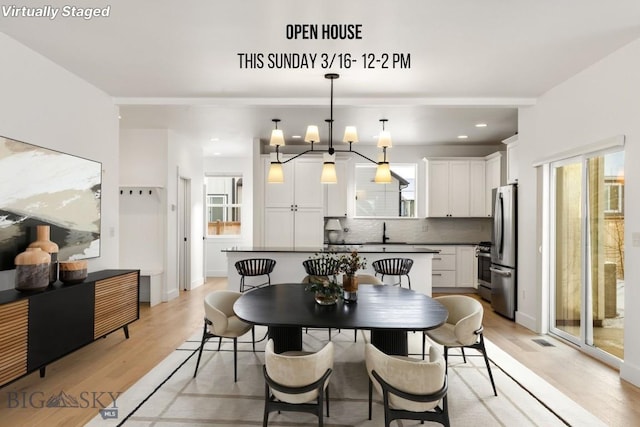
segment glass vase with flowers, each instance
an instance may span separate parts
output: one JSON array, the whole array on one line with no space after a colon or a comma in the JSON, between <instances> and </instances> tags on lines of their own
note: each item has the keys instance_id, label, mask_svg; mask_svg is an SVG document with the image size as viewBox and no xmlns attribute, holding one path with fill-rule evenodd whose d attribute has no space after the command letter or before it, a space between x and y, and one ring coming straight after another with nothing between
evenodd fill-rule
<instances>
[{"instance_id":1,"label":"glass vase with flowers","mask_svg":"<svg viewBox=\"0 0 640 427\"><path fill-rule=\"evenodd\" d=\"M338 258L339 270L343 275L343 298L345 302L357 302L358 279L356 274L358 270L366 268L366 258L360 256L355 250L348 254L343 254Z\"/></svg>"}]
</instances>

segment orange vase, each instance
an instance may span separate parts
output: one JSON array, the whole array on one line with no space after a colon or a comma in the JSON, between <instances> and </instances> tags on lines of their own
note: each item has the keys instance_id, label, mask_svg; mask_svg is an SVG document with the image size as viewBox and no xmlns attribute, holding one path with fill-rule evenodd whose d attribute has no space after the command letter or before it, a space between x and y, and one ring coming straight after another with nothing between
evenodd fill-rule
<instances>
[{"instance_id":1,"label":"orange vase","mask_svg":"<svg viewBox=\"0 0 640 427\"><path fill-rule=\"evenodd\" d=\"M45 289L49 284L50 260L52 259L48 253L39 248L27 248L25 251L17 255L15 259L16 268L15 281L15 288L20 291L35 291Z\"/></svg>"},{"instance_id":2,"label":"orange vase","mask_svg":"<svg viewBox=\"0 0 640 427\"><path fill-rule=\"evenodd\" d=\"M49 276L49 284L53 283L57 280L58 272L58 255L59 249L58 245L50 240L50 226L46 225L37 225L37 240L33 242L29 245L29 248L39 248L50 255L51 257Z\"/></svg>"},{"instance_id":3,"label":"orange vase","mask_svg":"<svg viewBox=\"0 0 640 427\"><path fill-rule=\"evenodd\" d=\"M343 297L344 301L348 303L357 301L358 279L357 275L351 274L344 274L343 277Z\"/></svg>"}]
</instances>

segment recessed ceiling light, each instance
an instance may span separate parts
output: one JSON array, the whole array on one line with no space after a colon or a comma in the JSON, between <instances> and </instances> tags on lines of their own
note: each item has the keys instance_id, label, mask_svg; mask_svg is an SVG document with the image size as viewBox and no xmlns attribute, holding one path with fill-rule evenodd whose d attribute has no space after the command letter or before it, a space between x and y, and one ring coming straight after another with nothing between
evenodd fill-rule
<instances>
[{"instance_id":1,"label":"recessed ceiling light","mask_svg":"<svg viewBox=\"0 0 640 427\"><path fill-rule=\"evenodd\" d=\"M219 152L214 152L213 155L215 156L219 156L222 154Z\"/></svg>"},{"instance_id":2,"label":"recessed ceiling light","mask_svg":"<svg viewBox=\"0 0 640 427\"><path fill-rule=\"evenodd\" d=\"M476 126L474 127L482 128L487 127L487 124L485 123L478 123L474 125Z\"/></svg>"},{"instance_id":3,"label":"recessed ceiling light","mask_svg":"<svg viewBox=\"0 0 640 427\"><path fill-rule=\"evenodd\" d=\"M209 140L212 142L218 142L219 140L219 138L215 137L213 137Z\"/></svg>"},{"instance_id":4,"label":"recessed ceiling light","mask_svg":"<svg viewBox=\"0 0 640 427\"><path fill-rule=\"evenodd\" d=\"M299 139L302 137L299 135L292 135L292 137L290 138L295 139Z\"/></svg>"},{"instance_id":5,"label":"recessed ceiling light","mask_svg":"<svg viewBox=\"0 0 640 427\"><path fill-rule=\"evenodd\" d=\"M466 139L469 137L466 135L458 135L457 138L460 139Z\"/></svg>"}]
</instances>

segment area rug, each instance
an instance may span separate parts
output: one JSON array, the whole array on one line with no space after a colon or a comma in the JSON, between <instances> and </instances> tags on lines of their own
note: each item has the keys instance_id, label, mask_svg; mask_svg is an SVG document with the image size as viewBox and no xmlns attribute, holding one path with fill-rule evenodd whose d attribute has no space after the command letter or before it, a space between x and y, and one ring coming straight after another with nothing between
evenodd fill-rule
<instances>
[{"instance_id":1,"label":"area rug","mask_svg":"<svg viewBox=\"0 0 640 427\"><path fill-rule=\"evenodd\" d=\"M231 341L222 344L222 351L217 351L217 340L211 340L205 346L197 377L193 378L200 336L196 333L141 380L120 396L112 407L96 416L88 425L93 426L251 426L262 425L264 398L264 380L262 374L266 329L256 326L256 353L251 351L250 334L240 338L238 360L238 382L233 382L233 354ZM449 366L449 389L448 398L451 426L605 426L602 422L520 364L489 341L487 347L499 396L494 397L483 359L479 356L467 357L467 363L463 363L462 357L451 356ZM385 424L381 398L374 395L373 418L368 421L368 380L364 363L364 343L369 333L360 331L355 343L353 330L333 331L331 339L335 346L334 372L330 381L330 417L325 418L325 426L379 426ZM317 426L317 417L306 413L271 413L269 420L269 426ZM318 350L329 339L327 330L310 330L302 336L305 350ZM418 358L421 351L421 333L409 333L409 352ZM401 420L394 424L401 427L421 425L419 422ZM475 350L468 350L467 355L474 354Z\"/></svg>"}]
</instances>

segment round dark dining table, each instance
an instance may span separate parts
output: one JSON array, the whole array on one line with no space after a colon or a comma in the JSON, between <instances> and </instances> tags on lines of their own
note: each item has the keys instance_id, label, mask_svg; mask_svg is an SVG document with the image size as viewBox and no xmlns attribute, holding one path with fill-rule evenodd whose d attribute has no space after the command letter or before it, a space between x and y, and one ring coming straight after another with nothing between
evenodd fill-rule
<instances>
[{"instance_id":1,"label":"round dark dining table","mask_svg":"<svg viewBox=\"0 0 640 427\"><path fill-rule=\"evenodd\" d=\"M449 313L441 303L421 293L400 287L384 285L360 285L358 289L358 301L354 303L346 303L340 300L334 305L323 306L316 303L313 292L305 291L305 284L276 284L244 293L235 303L233 308L238 318L248 323L268 326L269 337L273 338L276 352L280 353L286 351L302 349L302 327L371 330L371 342L387 354L404 355L408 354L407 331L423 331L438 327L445 323Z\"/></svg>"}]
</instances>

